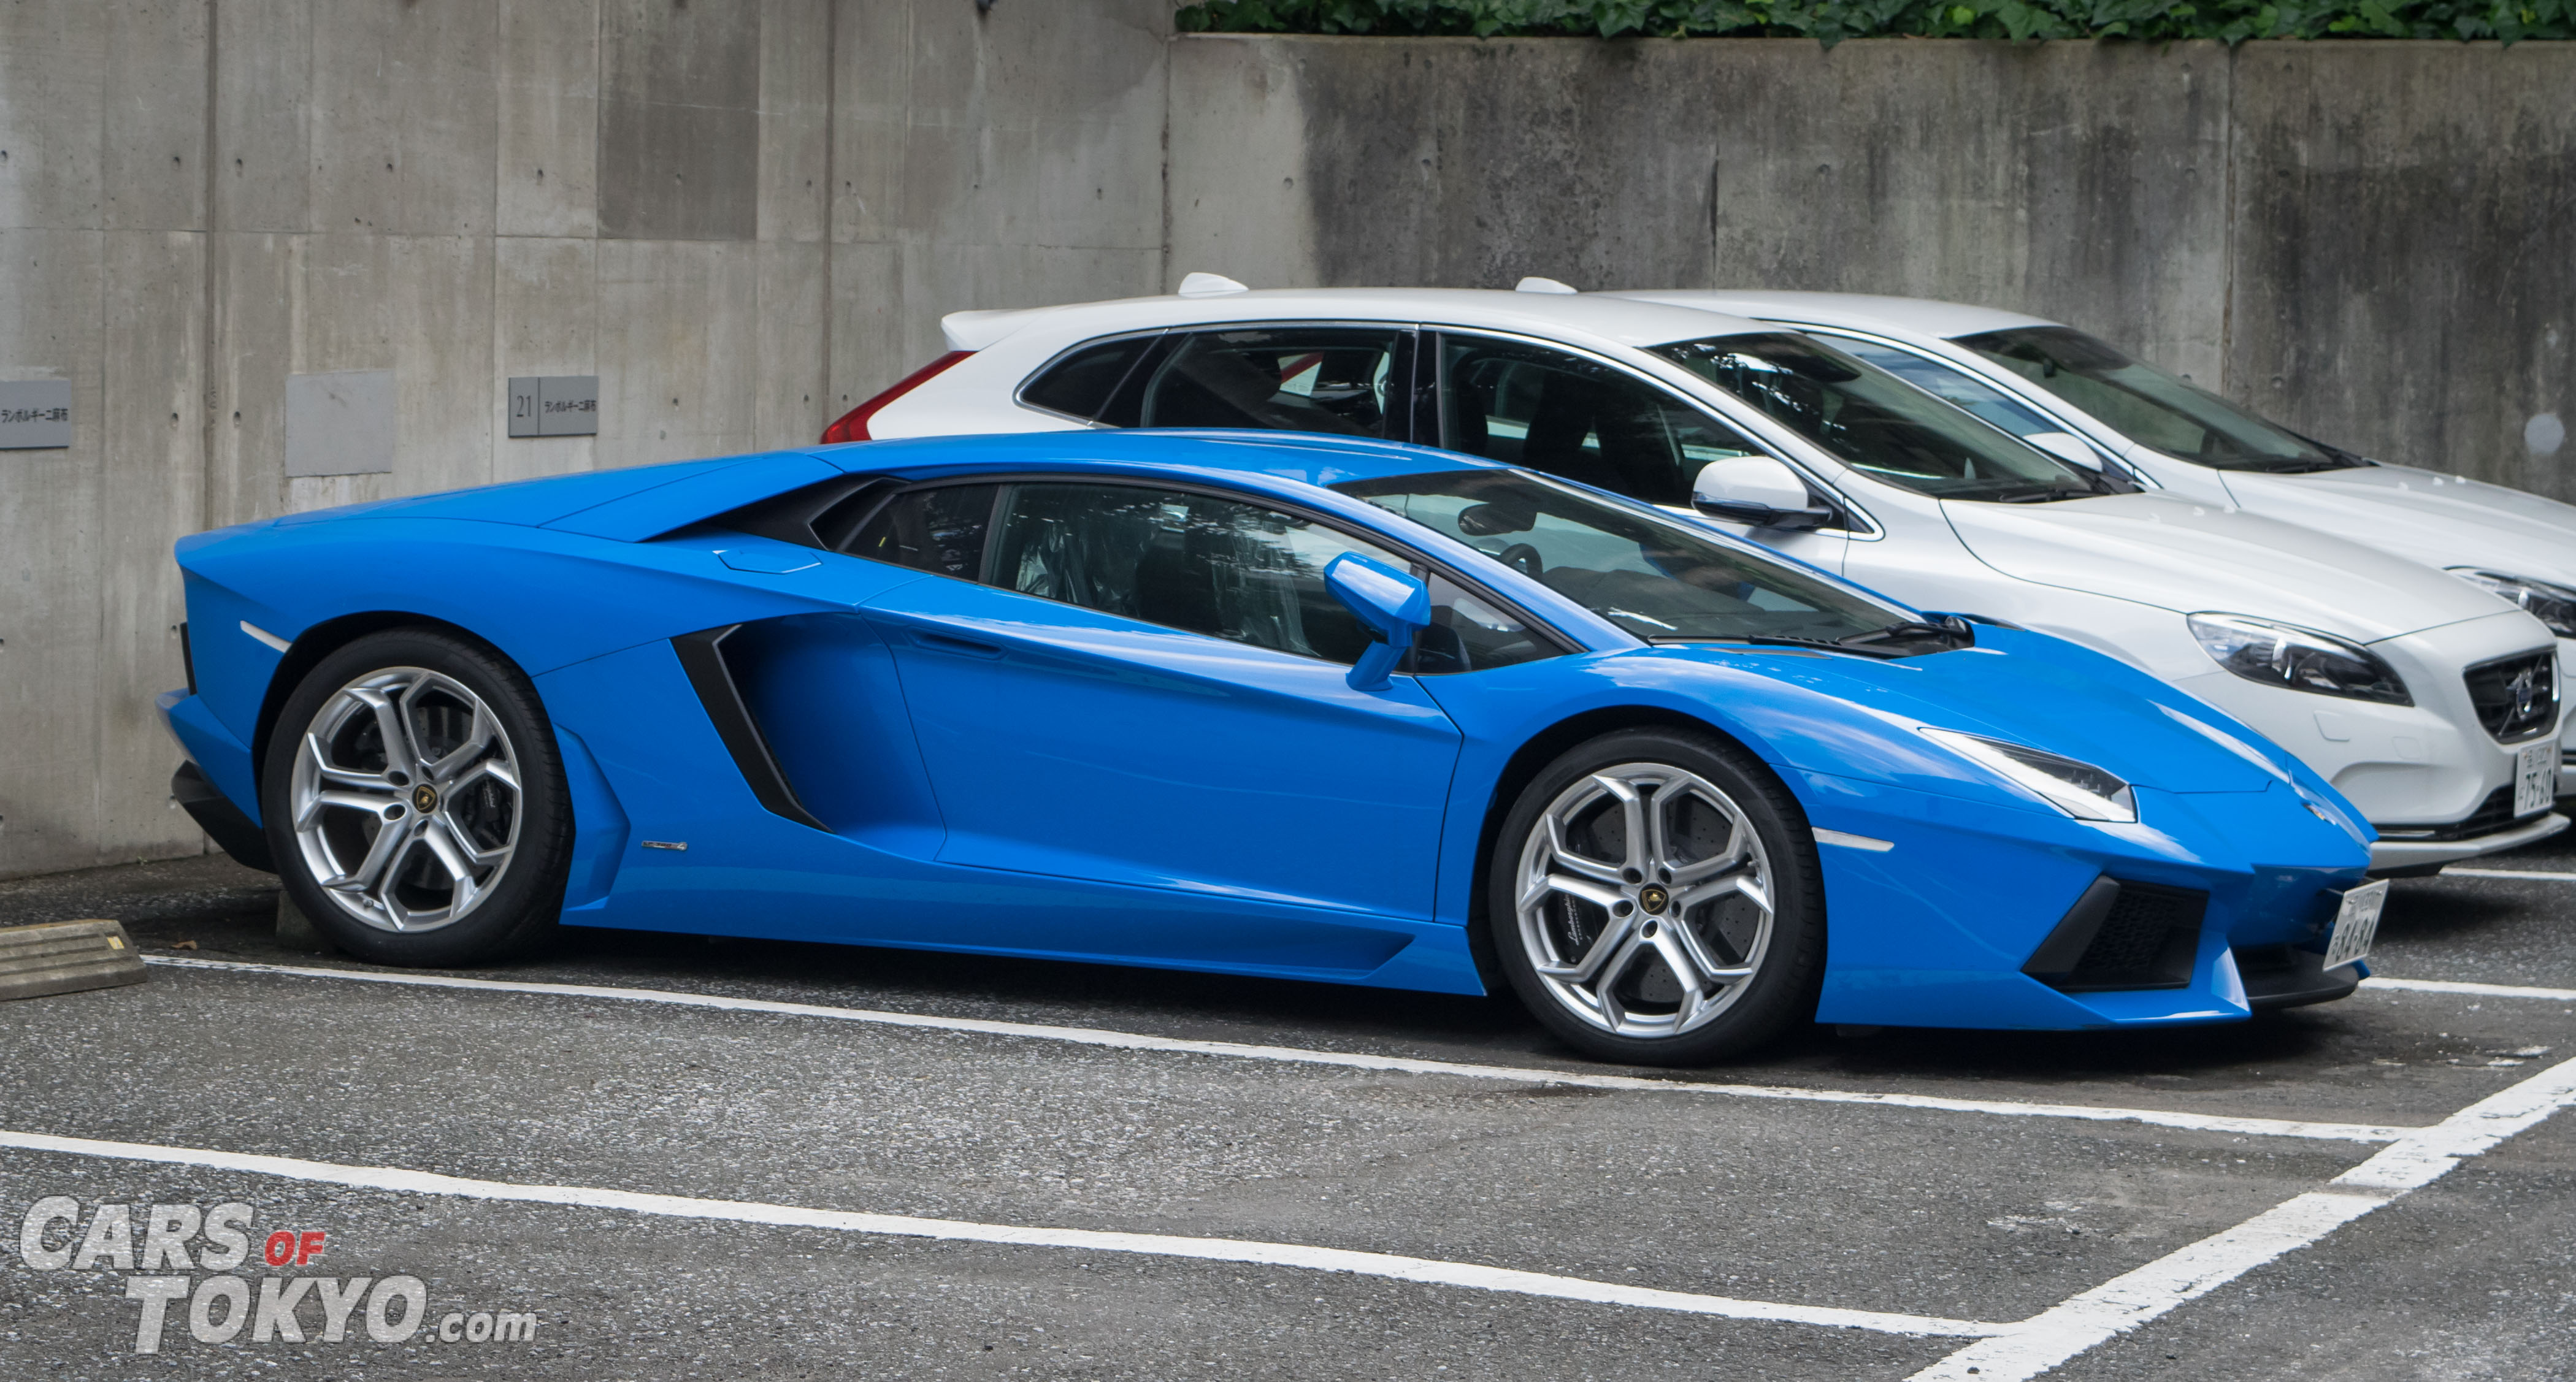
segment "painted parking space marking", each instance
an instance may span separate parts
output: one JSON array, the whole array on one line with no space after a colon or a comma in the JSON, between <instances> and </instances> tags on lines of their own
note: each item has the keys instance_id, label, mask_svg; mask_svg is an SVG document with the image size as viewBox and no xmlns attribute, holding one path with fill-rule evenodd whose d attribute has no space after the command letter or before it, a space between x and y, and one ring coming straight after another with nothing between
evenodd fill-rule
<instances>
[{"instance_id":1,"label":"painted parking space marking","mask_svg":"<svg viewBox=\"0 0 2576 1382\"><path fill-rule=\"evenodd\" d=\"M0 1130L0 1148L204 1168L390 1192L625 1211L639 1214L953 1241L1113 1252L1295 1268L1645 1309L1921 1336L1984 1337L2011 1326L1938 1317L1796 1305L1654 1289L1453 1261L1263 1241L993 1224L634 1192L594 1187L523 1184L393 1168L363 1167L293 1158Z\"/></svg>"},{"instance_id":2,"label":"painted parking space marking","mask_svg":"<svg viewBox=\"0 0 2576 1382\"><path fill-rule=\"evenodd\" d=\"M2576 1058L2523 1080L2433 1125L2410 1133L2316 1191L2301 1194L2236 1226L2122 1275L2013 1326L2008 1333L1968 1346L1914 1375L1908 1382L2019 1382L2037 1376L2122 1333L2126 1333L2436 1180L2461 1164L2576 1102Z\"/></svg>"},{"instance_id":3,"label":"painted parking space marking","mask_svg":"<svg viewBox=\"0 0 2576 1382\"><path fill-rule=\"evenodd\" d=\"M1240 1043L1159 1037L1101 1029L933 1016L618 986L491 980L148 955L147 963L166 967L431 988L661 1004L1061 1042L1095 1046L1401 1073L1669 1094L1692 1094L2099 1122L2127 1122L2204 1132L2372 1143L2391 1143L2417 1129L2396 1126L2229 1116L2118 1107L1947 1098L1923 1095L1699 1082L1384 1056Z\"/></svg>"},{"instance_id":4,"label":"painted parking space marking","mask_svg":"<svg viewBox=\"0 0 2576 1382\"><path fill-rule=\"evenodd\" d=\"M2576 882L2576 872L2565 872L2445 867L2438 876L2543 881Z\"/></svg>"},{"instance_id":5,"label":"painted parking space marking","mask_svg":"<svg viewBox=\"0 0 2576 1382\"><path fill-rule=\"evenodd\" d=\"M2397 979L2372 976L2362 981L2365 988L2503 998L2516 998L2576 1002L2576 989L2517 986L2455 981Z\"/></svg>"}]
</instances>

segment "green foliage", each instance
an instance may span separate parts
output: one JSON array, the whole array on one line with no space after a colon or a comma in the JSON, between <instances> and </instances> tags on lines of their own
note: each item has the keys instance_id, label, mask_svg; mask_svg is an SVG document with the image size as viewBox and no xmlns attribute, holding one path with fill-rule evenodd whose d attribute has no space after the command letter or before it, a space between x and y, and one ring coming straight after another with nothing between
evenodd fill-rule
<instances>
[{"instance_id":1,"label":"green foliage","mask_svg":"<svg viewBox=\"0 0 2576 1382\"><path fill-rule=\"evenodd\" d=\"M2141 40L2214 39L2232 44L2256 38L2400 38L2504 41L2576 38L2576 0L2145 0L1200 0L1177 10L1182 31L1271 32L1394 36L1809 37L1827 44L1862 36L2006 39L2128 38Z\"/></svg>"}]
</instances>

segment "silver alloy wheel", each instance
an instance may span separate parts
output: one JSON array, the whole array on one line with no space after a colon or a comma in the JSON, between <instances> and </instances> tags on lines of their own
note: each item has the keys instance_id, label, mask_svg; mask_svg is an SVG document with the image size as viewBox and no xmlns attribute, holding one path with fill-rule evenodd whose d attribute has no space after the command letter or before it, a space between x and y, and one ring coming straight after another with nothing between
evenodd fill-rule
<instances>
[{"instance_id":1,"label":"silver alloy wheel","mask_svg":"<svg viewBox=\"0 0 2576 1382\"><path fill-rule=\"evenodd\" d=\"M1517 887L1518 933L1540 982L1555 1000L1589 1025L1622 1037L1665 1038L1692 1032L1731 1008L1760 969L1773 931L1772 872L1767 852L1749 817L1724 792L1695 774L1667 764L1637 762L1602 769L1569 786L1542 812L1523 847Z\"/></svg>"},{"instance_id":2,"label":"silver alloy wheel","mask_svg":"<svg viewBox=\"0 0 2576 1382\"><path fill-rule=\"evenodd\" d=\"M437 929L459 921L492 894L508 867L515 847L522 806L518 760L500 721L477 694L451 677L418 667L375 670L339 689L312 718L296 754L288 802L303 861L328 898L350 917L376 929L410 934Z\"/></svg>"}]
</instances>

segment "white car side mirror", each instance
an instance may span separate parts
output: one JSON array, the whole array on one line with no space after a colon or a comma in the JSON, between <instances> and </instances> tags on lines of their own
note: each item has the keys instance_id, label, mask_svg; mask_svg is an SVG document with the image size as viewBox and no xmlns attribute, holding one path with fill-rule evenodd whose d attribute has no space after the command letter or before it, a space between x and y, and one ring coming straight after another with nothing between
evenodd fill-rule
<instances>
[{"instance_id":1,"label":"white car side mirror","mask_svg":"<svg viewBox=\"0 0 2576 1382\"><path fill-rule=\"evenodd\" d=\"M1698 472L1691 501L1695 510L1712 517L1759 527L1806 529L1818 527L1832 516L1831 510L1813 505L1805 482L1783 462L1767 456L1741 456L1709 462Z\"/></svg>"},{"instance_id":2,"label":"white car side mirror","mask_svg":"<svg viewBox=\"0 0 2576 1382\"><path fill-rule=\"evenodd\" d=\"M2045 431L2022 436L2024 442L2088 471L2101 471L2103 464L2101 456L2079 438L2065 431Z\"/></svg>"}]
</instances>

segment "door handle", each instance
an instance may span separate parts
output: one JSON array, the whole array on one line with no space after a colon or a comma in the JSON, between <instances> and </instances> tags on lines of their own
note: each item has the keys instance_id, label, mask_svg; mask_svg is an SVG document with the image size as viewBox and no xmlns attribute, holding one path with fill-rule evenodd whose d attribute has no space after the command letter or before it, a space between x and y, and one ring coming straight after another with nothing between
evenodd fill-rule
<instances>
[{"instance_id":1,"label":"door handle","mask_svg":"<svg viewBox=\"0 0 2576 1382\"><path fill-rule=\"evenodd\" d=\"M1000 658L1004 652L1000 646L944 634L915 630L912 635L916 644L928 650L987 659Z\"/></svg>"}]
</instances>

